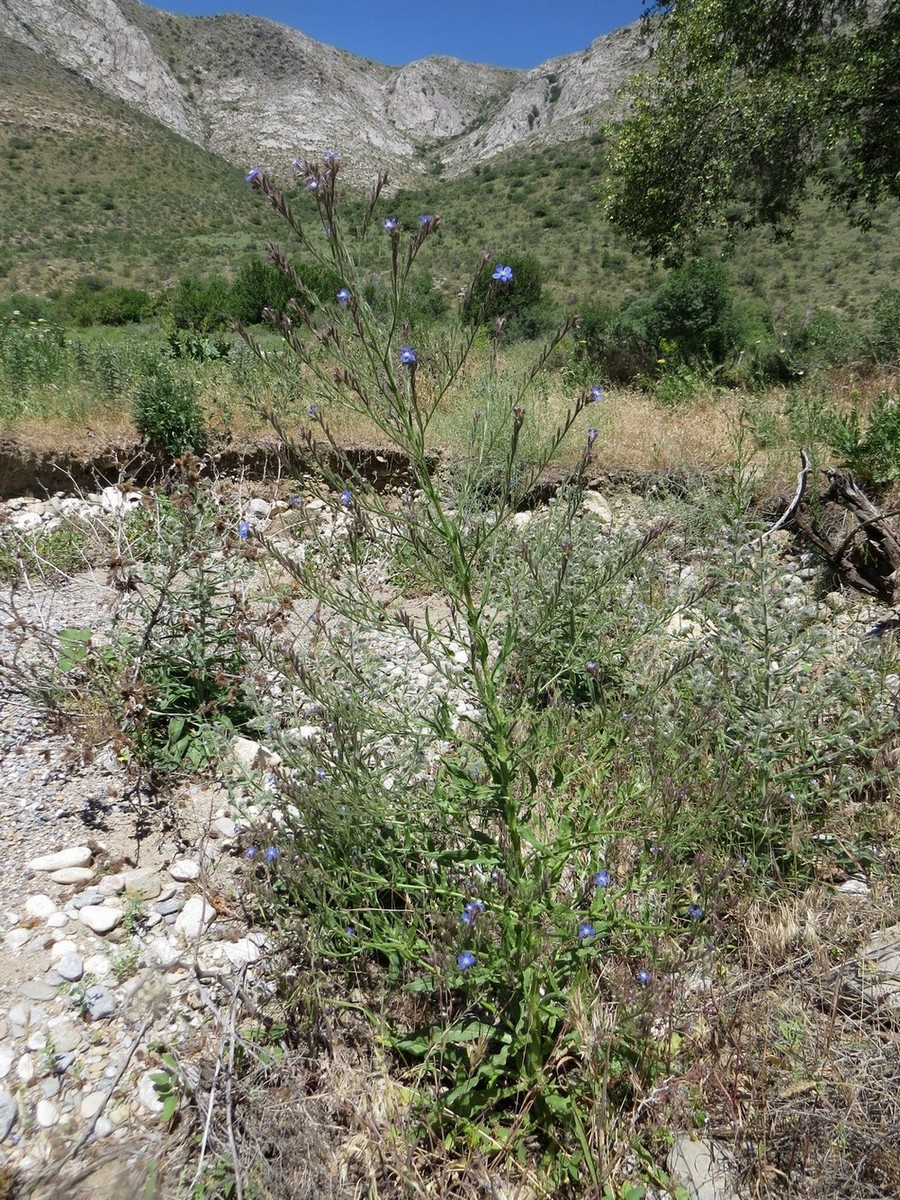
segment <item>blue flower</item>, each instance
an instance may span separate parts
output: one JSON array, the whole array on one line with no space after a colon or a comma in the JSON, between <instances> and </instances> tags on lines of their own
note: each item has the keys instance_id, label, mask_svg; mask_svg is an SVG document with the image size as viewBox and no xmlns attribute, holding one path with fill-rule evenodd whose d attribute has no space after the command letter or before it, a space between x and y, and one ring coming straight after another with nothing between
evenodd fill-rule
<instances>
[{"instance_id":1,"label":"blue flower","mask_svg":"<svg viewBox=\"0 0 900 1200\"><path fill-rule=\"evenodd\" d=\"M324 152L323 157L324 161L329 162L336 162L341 158L340 153L334 150L328 150Z\"/></svg>"},{"instance_id":2,"label":"blue flower","mask_svg":"<svg viewBox=\"0 0 900 1200\"><path fill-rule=\"evenodd\" d=\"M699 919L703 917L704 911L702 907L694 903L692 903L688 908L688 915L693 919Z\"/></svg>"},{"instance_id":3,"label":"blue flower","mask_svg":"<svg viewBox=\"0 0 900 1200\"><path fill-rule=\"evenodd\" d=\"M636 972L635 977L636 982L641 986L645 986L649 985L652 979L651 972L645 968L641 968Z\"/></svg>"},{"instance_id":4,"label":"blue flower","mask_svg":"<svg viewBox=\"0 0 900 1200\"><path fill-rule=\"evenodd\" d=\"M610 883L610 875L606 869L602 869L594 875L594 887L604 889L608 887Z\"/></svg>"},{"instance_id":5,"label":"blue flower","mask_svg":"<svg viewBox=\"0 0 900 1200\"><path fill-rule=\"evenodd\" d=\"M352 494L349 489L345 489L340 496L340 502L346 506L350 504L352 500Z\"/></svg>"},{"instance_id":6,"label":"blue flower","mask_svg":"<svg viewBox=\"0 0 900 1200\"><path fill-rule=\"evenodd\" d=\"M310 176L306 182L306 186L308 190L313 191L317 190L319 186L319 180L314 176Z\"/></svg>"},{"instance_id":7,"label":"blue flower","mask_svg":"<svg viewBox=\"0 0 900 1200\"><path fill-rule=\"evenodd\" d=\"M485 903L479 899L475 899L470 901L466 904L460 919L466 924L470 925L473 924L479 914L485 911Z\"/></svg>"},{"instance_id":8,"label":"blue flower","mask_svg":"<svg viewBox=\"0 0 900 1200\"><path fill-rule=\"evenodd\" d=\"M248 520L242 519L238 524L237 531L238 537L243 540L247 539L251 531L251 526Z\"/></svg>"},{"instance_id":9,"label":"blue flower","mask_svg":"<svg viewBox=\"0 0 900 1200\"><path fill-rule=\"evenodd\" d=\"M257 853L257 848L254 846L249 846L244 853L244 857L249 860L254 858Z\"/></svg>"},{"instance_id":10,"label":"blue flower","mask_svg":"<svg viewBox=\"0 0 900 1200\"><path fill-rule=\"evenodd\" d=\"M401 364L410 365L417 363L417 355L415 350L408 346L401 347L400 360Z\"/></svg>"},{"instance_id":11,"label":"blue flower","mask_svg":"<svg viewBox=\"0 0 900 1200\"><path fill-rule=\"evenodd\" d=\"M578 927L578 936L581 941L596 935L596 929L590 921L582 921Z\"/></svg>"},{"instance_id":12,"label":"blue flower","mask_svg":"<svg viewBox=\"0 0 900 1200\"><path fill-rule=\"evenodd\" d=\"M420 226L424 226L428 224L432 219L430 214L422 214L418 216L418 222Z\"/></svg>"},{"instance_id":13,"label":"blue flower","mask_svg":"<svg viewBox=\"0 0 900 1200\"><path fill-rule=\"evenodd\" d=\"M276 861L278 857L278 849L274 846L269 846L265 851L265 858L270 864Z\"/></svg>"},{"instance_id":14,"label":"blue flower","mask_svg":"<svg viewBox=\"0 0 900 1200\"><path fill-rule=\"evenodd\" d=\"M321 783L326 781L327 776L324 767L319 767L316 771L316 775L317 781Z\"/></svg>"},{"instance_id":15,"label":"blue flower","mask_svg":"<svg viewBox=\"0 0 900 1200\"><path fill-rule=\"evenodd\" d=\"M258 165L249 170L245 177L245 182L252 184L262 177L262 170Z\"/></svg>"},{"instance_id":16,"label":"blue flower","mask_svg":"<svg viewBox=\"0 0 900 1200\"><path fill-rule=\"evenodd\" d=\"M349 302L351 298L351 295L348 289L344 287L337 292L336 297L338 301L342 306L346 306Z\"/></svg>"},{"instance_id":17,"label":"blue flower","mask_svg":"<svg viewBox=\"0 0 900 1200\"><path fill-rule=\"evenodd\" d=\"M598 386L591 387L591 397L593 402L599 403L603 400L604 394L602 387Z\"/></svg>"},{"instance_id":18,"label":"blue flower","mask_svg":"<svg viewBox=\"0 0 900 1200\"><path fill-rule=\"evenodd\" d=\"M318 413L318 405L315 403L310 403L307 408L307 413L310 418L315 417Z\"/></svg>"},{"instance_id":19,"label":"blue flower","mask_svg":"<svg viewBox=\"0 0 900 1200\"><path fill-rule=\"evenodd\" d=\"M397 230L398 224L398 219L395 217L384 218L382 222L382 228L387 232L392 233Z\"/></svg>"},{"instance_id":20,"label":"blue flower","mask_svg":"<svg viewBox=\"0 0 900 1200\"><path fill-rule=\"evenodd\" d=\"M459 969L464 972L474 965L477 961L476 955L472 952L467 950L459 954L456 959Z\"/></svg>"},{"instance_id":21,"label":"blue flower","mask_svg":"<svg viewBox=\"0 0 900 1200\"><path fill-rule=\"evenodd\" d=\"M291 168L295 173L299 173L304 170L305 164L303 160L298 156L292 161Z\"/></svg>"},{"instance_id":22,"label":"blue flower","mask_svg":"<svg viewBox=\"0 0 900 1200\"><path fill-rule=\"evenodd\" d=\"M599 668L596 661L591 660L585 664L585 669L588 674L592 675L596 674Z\"/></svg>"},{"instance_id":23,"label":"blue flower","mask_svg":"<svg viewBox=\"0 0 900 1200\"><path fill-rule=\"evenodd\" d=\"M598 438L599 432L597 428L592 427L588 429L587 434L588 441L590 445Z\"/></svg>"},{"instance_id":24,"label":"blue flower","mask_svg":"<svg viewBox=\"0 0 900 1200\"><path fill-rule=\"evenodd\" d=\"M492 279L501 283L506 284L512 281L513 277L513 271L511 267L498 264L495 268L492 275Z\"/></svg>"},{"instance_id":25,"label":"blue flower","mask_svg":"<svg viewBox=\"0 0 900 1200\"><path fill-rule=\"evenodd\" d=\"M356 931L354 926L348 925L345 930L346 937L352 938L356 937Z\"/></svg>"}]
</instances>

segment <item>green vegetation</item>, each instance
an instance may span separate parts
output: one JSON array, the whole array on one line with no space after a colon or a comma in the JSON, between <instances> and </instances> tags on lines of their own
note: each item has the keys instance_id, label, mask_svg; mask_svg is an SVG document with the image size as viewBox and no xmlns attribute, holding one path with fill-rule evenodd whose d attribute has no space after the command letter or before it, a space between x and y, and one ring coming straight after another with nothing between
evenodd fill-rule
<instances>
[{"instance_id":1,"label":"green vegetation","mask_svg":"<svg viewBox=\"0 0 900 1200\"><path fill-rule=\"evenodd\" d=\"M299 303L246 331L243 355L219 327L239 295L251 313L286 295L262 261L175 290L161 331L114 331L114 343L10 311L1 325L5 389L18 378L20 404L38 406L49 385L118 366L146 438L168 459L165 486L135 508L99 516L91 533L122 597L110 631L43 628L53 664L37 695L64 712L102 716L122 756L155 775L228 769L236 731L264 741L269 769L243 774L245 909L279 949L245 1012L252 970L221 1015L231 1100L221 1117L204 1082L164 1049L153 1081L180 1156L202 1128L205 1188L263 1197L364 1191L377 1162L379 1194L465 1195L526 1185L535 1195L634 1200L666 1188L672 1132L734 1139L749 1188L781 1187L782 1144L803 1138L808 1151L790 1168L811 1195L847 1195L896 1122L896 1100L885 1084L866 1114L865 1138L844 1136L849 1056L860 1051L862 1015L808 1004L814 959L824 971L859 945L862 908L841 909L834 882L862 874L883 889L880 908L894 908L897 646L829 629L807 577L751 516L745 459L689 497L629 498L613 519L587 484L609 415L596 380L628 331L636 371L672 405L697 377L736 371L753 338L787 353L766 306L740 295L723 263L702 257L533 344L503 345L514 319L544 305L543 264L509 253L479 263L467 322L433 310L434 262L445 254L446 225L435 218L385 230L380 207L341 206L334 163L322 166L313 198L302 192L290 230L298 254L274 256ZM264 404L306 474L302 495L259 518L241 494L200 472L201 388L208 388L228 429L227 403ZM856 423L840 425L828 399L797 387L785 392L784 429L745 419L758 441L843 439L841 453L876 479L897 446L896 402L890 392ZM68 534L56 544L3 529L1 569L11 577L76 569L90 548ZM409 476L401 489L376 487L345 443L348 426L400 451ZM823 318L800 325L795 346L825 365L846 325ZM887 290L876 322L846 346L884 347L896 298ZM304 1120L279 1129L272 1093L304 1088ZM432 447L453 419L462 453L436 464ZM883 1060L881 1041L849 1076L862 1089ZM566 463L552 501L541 499L545 470ZM254 186L278 210L284 199L264 174ZM566 403L554 411L547 375L564 380ZM797 1082L813 1084L811 1108L797 1108ZM352 1082L330 1092L334 1061ZM511 318L488 342L487 316ZM130 948L114 964L122 977L134 968ZM361 230L361 266L350 233Z\"/></svg>"},{"instance_id":2,"label":"green vegetation","mask_svg":"<svg viewBox=\"0 0 900 1200\"><path fill-rule=\"evenodd\" d=\"M797 225L801 217L801 202L810 186L863 222L871 219L872 207L887 198L900 199L900 94L896 66L900 53L900 6L893 0L874 8L856 0L756 0L752 3L717 0L678 6L658 0L654 33L660 38L652 72L634 79L629 88L633 109L616 135L612 160L611 215L618 226L654 256L679 256L710 228L730 234L761 221L776 227Z\"/></svg>"},{"instance_id":3,"label":"green vegetation","mask_svg":"<svg viewBox=\"0 0 900 1200\"><path fill-rule=\"evenodd\" d=\"M165 367L160 367L151 375L141 381L136 391L134 401L134 419L136 427L149 451L163 458L177 457L188 452L201 455L207 445L203 416L197 401L196 387L190 379L176 378Z\"/></svg>"},{"instance_id":4,"label":"green vegetation","mask_svg":"<svg viewBox=\"0 0 900 1200\"><path fill-rule=\"evenodd\" d=\"M266 240L279 234L273 216L251 203L241 172L22 48L0 39L0 88L16 98L18 118L5 125L0 147L1 230L0 294L23 314L41 298L54 301L53 319L77 324L128 321L171 311L172 289L186 301L189 316L200 292L206 323L236 315L249 322L260 280L243 279L243 297L213 311L214 276L233 284L244 270L258 270ZM443 221L426 277L421 278L404 319L422 320L426 297L435 317L454 306L457 293L472 284L471 266L486 245L499 262L530 255L539 265L542 284L541 316L530 332L539 332L563 312L650 296L663 284L666 275L630 249L626 233L605 221L599 201L606 154L606 135L600 132L569 144L499 158L455 179L443 177L383 197L383 209L412 229L421 213L442 213ZM866 231L833 220L823 201L807 202L790 241L778 243L761 230L742 238L727 266L738 300L758 300L771 306L777 326L802 322L821 309L870 333L873 305L897 277L900 211L894 201L881 204ZM374 230L360 250L373 289L380 283ZM319 297L332 295L342 283L333 276L305 281ZM187 51L176 20L154 33ZM350 222L362 209L361 197L346 196L343 211ZM298 211L313 216L312 199L300 193L293 200ZM704 258L720 255L715 239L699 246ZM24 115L30 111L44 113L39 124ZM302 273L310 258L302 255L295 264Z\"/></svg>"}]
</instances>

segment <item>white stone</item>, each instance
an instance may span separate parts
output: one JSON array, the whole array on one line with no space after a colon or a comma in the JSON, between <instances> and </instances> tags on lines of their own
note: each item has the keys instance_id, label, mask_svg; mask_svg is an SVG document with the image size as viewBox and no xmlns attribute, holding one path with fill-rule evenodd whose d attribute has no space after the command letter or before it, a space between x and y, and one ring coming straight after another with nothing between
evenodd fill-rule
<instances>
[{"instance_id":1,"label":"white stone","mask_svg":"<svg viewBox=\"0 0 900 1200\"><path fill-rule=\"evenodd\" d=\"M20 1081L26 1085L32 1082L35 1076L35 1069L34 1060L31 1054L26 1053L21 1056L16 1066L16 1073Z\"/></svg>"},{"instance_id":2,"label":"white stone","mask_svg":"<svg viewBox=\"0 0 900 1200\"><path fill-rule=\"evenodd\" d=\"M51 961L54 961L65 956L65 955L77 952L78 948L77 943L70 939L61 939L50 948L50 955Z\"/></svg>"},{"instance_id":3,"label":"white stone","mask_svg":"<svg viewBox=\"0 0 900 1200\"><path fill-rule=\"evenodd\" d=\"M53 1101L46 1099L42 1099L36 1104L35 1116L38 1124L43 1128L50 1128L58 1122L60 1114L59 1108Z\"/></svg>"},{"instance_id":4,"label":"white stone","mask_svg":"<svg viewBox=\"0 0 900 1200\"><path fill-rule=\"evenodd\" d=\"M179 948L169 937L161 936L152 939L148 948L150 960L164 968L168 968L178 961L181 953Z\"/></svg>"},{"instance_id":5,"label":"white stone","mask_svg":"<svg viewBox=\"0 0 900 1200\"><path fill-rule=\"evenodd\" d=\"M69 923L69 916L63 911L59 911L51 914L46 921L46 925L52 929L61 929Z\"/></svg>"},{"instance_id":6,"label":"white stone","mask_svg":"<svg viewBox=\"0 0 900 1200\"><path fill-rule=\"evenodd\" d=\"M703 632L701 625L696 621L686 617L677 611L670 619L666 627L666 632L673 637L683 637L695 640L702 638Z\"/></svg>"},{"instance_id":7,"label":"white stone","mask_svg":"<svg viewBox=\"0 0 900 1200\"><path fill-rule=\"evenodd\" d=\"M22 531L28 532L33 531L41 525L42 519L40 514L32 511L25 511L10 516L10 523L16 528Z\"/></svg>"},{"instance_id":8,"label":"white stone","mask_svg":"<svg viewBox=\"0 0 900 1200\"><path fill-rule=\"evenodd\" d=\"M176 882L187 882L197 879L200 875L200 865L190 860L180 860L169 866L169 874Z\"/></svg>"},{"instance_id":9,"label":"white stone","mask_svg":"<svg viewBox=\"0 0 900 1200\"><path fill-rule=\"evenodd\" d=\"M27 929L22 929L16 928L7 932L4 938L5 943L8 949L14 952L21 950L31 939L31 931Z\"/></svg>"},{"instance_id":10,"label":"white stone","mask_svg":"<svg viewBox=\"0 0 900 1200\"><path fill-rule=\"evenodd\" d=\"M836 889L841 894L863 898L868 897L871 890L866 880L858 877L852 877L847 880Z\"/></svg>"},{"instance_id":11,"label":"white stone","mask_svg":"<svg viewBox=\"0 0 900 1200\"><path fill-rule=\"evenodd\" d=\"M95 933L102 935L111 931L122 921L124 915L121 910L103 905L88 905L78 910L79 920Z\"/></svg>"},{"instance_id":12,"label":"white stone","mask_svg":"<svg viewBox=\"0 0 900 1200\"><path fill-rule=\"evenodd\" d=\"M233 753L238 763L246 770L258 770L273 769L281 764L282 760L280 755L257 742L250 739L239 737L232 742Z\"/></svg>"},{"instance_id":13,"label":"white stone","mask_svg":"<svg viewBox=\"0 0 900 1200\"><path fill-rule=\"evenodd\" d=\"M66 980L72 982L76 982L80 980L84 973L84 965L82 957L76 953L70 953L61 957L56 964L56 971Z\"/></svg>"},{"instance_id":14,"label":"white stone","mask_svg":"<svg viewBox=\"0 0 900 1200\"><path fill-rule=\"evenodd\" d=\"M176 919L174 926L175 931L188 939L197 937L210 922L215 918L216 910L205 901L203 897L195 895L188 900Z\"/></svg>"},{"instance_id":15,"label":"white stone","mask_svg":"<svg viewBox=\"0 0 900 1200\"><path fill-rule=\"evenodd\" d=\"M125 893L128 898L134 900L148 900L157 897L162 889L160 881L154 872L150 868L129 871L124 874Z\"/></svg>"},{"instance_id":16,"label":"white stone","mask_svg":"<svg viewBox=\"0 0 900 1200\"><path fill-rule=\"evenodd\" d=\"M62 869L74 867L85 867L91 864L94 854L88 846L76 846L51 854L35 858L27 864L29 871L54 872Z\"/></svg>"},{"instance_id":17,"label":"white stone","mask_svg":"<svg viewBox=\"0 0 900 1200\"><path fill-rule=\"evenodd\" d=\"M669 1153L667 1160L667 1168L673 1179L684 1187L691 1200L739 1200L732 1181L735 1173L734 1158L726 1147L710 1140L698 1139L683 1134L676 1141Z\"/></svg>"},{"instance_id":18,"label":"white stone","mask_svg":"<svg viewBox=\"0 0 900 1200\"><path fill-rule=\"evenodd\" d=\"M102 507L106 512L113 513L120 512L128 507L132 507L128 503L128 498L125 492L121 488L111 485L103 488L100 494L100 502Z\"/></svg>"},{"instance_id":19,"label":"white stone","mask_svg":"<svg viewBox=\"0 0 900 1200\"><path fill-rule=\"evenodd\" d=\"M233 943L224 943L222 947L225 956L233 965L238 967L254 963L260 959L262 952L261 943L252 935Z\"/></svg>"},{"instance_id":20,"label":"white stone","mask_svg":"<svg viewBox=\"0 0 900 1200\"><path fill-rule=\"evenodd\" d=\"M83 1097L81 1101L80 1108L81 1115L85 1120L89 1120L95 1116L103 1106L106 1096L104 1092L93 1092Z\"/></svg>"},{"instance_id":21,"label":"white stone","mask_svg":"<svg viewBox=\"0 0 900 1200\"><path fill-rule=\"evenodd\" d=\"M605 523L610 524L613 519L611 507L605 498L598 492L591 490L586 490L583 495L582 506L582 511L597 517Z\"/></svg>"},{"instance_id":22,"label":"white stone","mask_svg":"<svg viewBox=\"0 0 900 1200\"><path fill-rule=\"evenodd\" d=\"M94 1124L94 1133L97 1138L107 1137L114 1130L113 1122L106 1115L101 1115Z\"/></svg>"},{"instance_id":23,"label":"white stone","mask_svg":"<svg viewBox=\"0 0 900 1200\"><path fill-rule=\"evenodd\" d=\"M119 894L125 889L125 879L123 874L106 875L98 881L96 888L97 893L108 898Z\"/></svg>"},{"instance_id":24,"label":"white stone","mask_svg":"<svg viewBox=\"0 0 900 1200\"><path fill-rule=\"evenodd\" d=\"M94 878L95 872L91 867L71 867L55 871L50 876L51 882L61 885L80 885L89 882Z\"/></svg>"},{"instance_id":25,"label":"white stone","mask_svg":"<svg viewBox=\"0 0 900 1200\"><path fill-rule=\"evenodd\" d=\"M8 1075L15 1057L13 1049L7 1045L0 1045L0 1079L4 1078Z\"/></svg>"},{"instance_id":26,"label":"white stone","mask_svg":"<svg viewBox=\"0 0 900 1200\"><path fill-rule=\"evenodd\" d=\"M230 818L217 818L211 823L209 831L211 836L224 838L226 840L232 840L238 835L238 828L236 822Z\"/></svg>"},{"instance_id":27,"label":"white stone","mask_svg":"<svg viewBox=\"0 0 900 1200\"><path fill-rule=\"evenodd\" d=\"M85 973L91 975L95 980L99 981L107 978L110 974L112 969L110 960L105 954L99 953L87 957L84 961L84 965Z\"/></svg>"},{"instance_id":28,"label":"white stone","mask_svg":"<svg viewBox=\"0 0 900 1200\"><path fill-rule=\"evenodd\" d=\"M35 1052L43 1051L47 1043L47 1035L43 1032L37 1032L31 1033L25 1044L27 1050Z\"/></svg>"},{"instance_id":29,"label":"white stone","mask_svg":"<svg viewBox=\"0 0 900 1200\"><path fill-rule=\"evenodd\" d=\"M163 1110L163 1103L157 1094L152 1077L155 1071L146 1071L140 1078L137 1091L137 1098L140 1104L151 1113L158 1114Z\"/></svg>"},{"instance_id":30,"label":"white stone","mask_svg":"<svg viewBox=\"0 0 900 1200\"><path fill-rule=\"evenodd\" d=\"M45 919L58 910L58 906L56 902L49 897L43 894L36 894L27 898L24 905L27 915L34 918Z\"/></svg>"}]
</instances>

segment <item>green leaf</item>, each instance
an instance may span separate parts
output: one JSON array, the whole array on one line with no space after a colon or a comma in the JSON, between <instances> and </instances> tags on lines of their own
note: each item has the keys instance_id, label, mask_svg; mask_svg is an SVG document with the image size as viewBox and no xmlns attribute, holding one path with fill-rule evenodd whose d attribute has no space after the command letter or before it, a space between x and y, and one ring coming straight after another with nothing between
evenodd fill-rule
<instances>
[{"instance_id":1,"label":"green leaf","mask_svg":"<svg viewBox=\"0 0 900 1200\"><path fill-rule=\"evenodd\" d=\"M79 663L86 659L93 632L90 628L70 627L60 630L58 635L60 646L58 665L63 672L67 672Z\"/></svg>"}]
</instances>

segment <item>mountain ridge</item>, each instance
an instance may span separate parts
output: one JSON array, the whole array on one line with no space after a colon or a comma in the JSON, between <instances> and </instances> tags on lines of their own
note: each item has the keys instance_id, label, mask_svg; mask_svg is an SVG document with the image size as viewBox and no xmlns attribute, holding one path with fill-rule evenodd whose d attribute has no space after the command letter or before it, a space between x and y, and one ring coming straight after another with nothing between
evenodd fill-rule
<instances>
[{"instance_id":1,"label":"mountain ridge","mask_svg":"<svg viewBox=\"0 0 900 1200\"><path fill-rule=\"evenodd\" d=\"M460 174L506 151L527 145L556 144L583 135L587 123L606 119L615 111L616 95L623 81L644 63L648 54L635 24L597 39L582 51L552 59L530 70L495 67L435 54L394 68L315 41L296 29L258 17L229 14L206 17L183 17L133 0L1 0L0 34L51 60L162 123L174 132L238 166L261 165L284 174L294 156L316 158L327 148L340 147L359 183L386 165L397 182L406 183L430 174Z\"/></svg>"}]
</instances>

